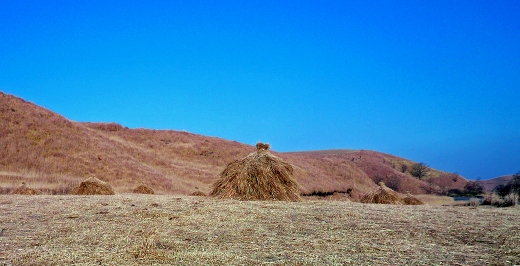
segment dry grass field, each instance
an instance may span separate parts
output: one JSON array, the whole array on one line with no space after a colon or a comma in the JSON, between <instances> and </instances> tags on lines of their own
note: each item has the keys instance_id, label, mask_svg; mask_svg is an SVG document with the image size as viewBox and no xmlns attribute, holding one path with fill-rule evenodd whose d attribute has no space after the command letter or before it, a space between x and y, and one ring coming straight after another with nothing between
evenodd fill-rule
<instances>
[{"instance_id":1,"label":"dry grass field","mask_svg":"<svg viewBox=\"0 0 520 266\"><path fill-rule=\"evenodd\" d=\"M408 206L365 204L343 201L308 200L301 202L279 202L220 200L204 197L157 195L120 194L109 196L40 195L34 196L12 195L0 195L0 265L151 265L155 264L192 265L487 265L520 265L520 208L465 207L432 205Z\"/></svg>"}]
</instances>

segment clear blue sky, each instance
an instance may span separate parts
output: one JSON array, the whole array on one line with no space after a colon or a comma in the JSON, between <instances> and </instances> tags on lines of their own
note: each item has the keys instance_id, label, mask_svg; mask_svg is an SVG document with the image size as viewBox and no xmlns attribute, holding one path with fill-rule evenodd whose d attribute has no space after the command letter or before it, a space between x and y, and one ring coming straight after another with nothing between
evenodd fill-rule
<instances>
[{"instance_id":1,"label":"clear blue sky","mask_svg":"<svg viewBox=\"0 0 520 266\"><path fill-rule=\"evenodd\" d=\"M74 121L115 122L131 128L174 129L251 144L261 141L269 142L276 151L293 151L327 149L370 149L401 156L449 172L457 172L469 179L494 177L519 172L520 165L520 1L369 1L92 1L48 1L0 0L0 90L18 96L54 111Z\"/></svg>"}]
</instances>

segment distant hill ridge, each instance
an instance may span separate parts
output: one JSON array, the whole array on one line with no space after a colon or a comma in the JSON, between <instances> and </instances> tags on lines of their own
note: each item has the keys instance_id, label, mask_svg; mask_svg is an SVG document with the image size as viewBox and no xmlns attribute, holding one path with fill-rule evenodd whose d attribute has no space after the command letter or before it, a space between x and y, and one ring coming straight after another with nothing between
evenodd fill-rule
<instances>
[{"instance_id":1,"label":"distant hill ridge","mask_svg":"<svg viewBox=\"0 0 520 266\"><path fill-rule=\"evenodd\" d=\"M18 187L22 181L52 193L66 192L70 187L91 176L96 177L111 184L118 193L130 192L142 182L154 189L156 193L189 195L195 191L209 192L213 183L226 165L255 151L253 146L218 138L171 130L131 129L115 123L89 123L73 122L58 114L17 97L0 92L0 167L0 188ZM281 153L272 152L295 166L295 177L301 186L302 194L311 195L348 192L352 199L356 200L376 187L376 182L383 181L389 186L403 193L421 194L457 188L462 189L468 181L462 177L433 169L429 172L429 176L419 180L408 173L414 162L395 156L374 151L360 150L329 150Z\"/></svg>"},{"instance_id":2,"label":"distant hill ridge","mask_svg":"<svg viewBox=\"0 0 520 266\"><path fill-rule=\"evenodd\" d=\"M493 191L496 186L501 185L506 185L513 179L513 175L505 175L499 177L487 180L482 180L478 181L483 187L485 191L489 192Z\"/></svg>"}]
</instances>

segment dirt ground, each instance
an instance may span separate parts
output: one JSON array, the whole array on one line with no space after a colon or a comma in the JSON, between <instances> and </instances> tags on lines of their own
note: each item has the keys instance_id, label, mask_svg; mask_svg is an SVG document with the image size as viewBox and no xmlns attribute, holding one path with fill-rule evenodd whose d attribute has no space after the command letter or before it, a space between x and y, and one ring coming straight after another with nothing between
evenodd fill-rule
<instances>
[{"instance_id":1,"label":"dirt ground","mask_svg":"<svg viewBox=\"0 0 520 266\"><path fill-rule=\"evenodd\" d=\"M120 194L111 196L50 196L0 195L0 265L154 265L166 264L179 265L516 265L520 264L520 208L507 208L447 206L404 206L365 204L343 201L270 202L223 200L201 197L154 195Z\"/></svg>"}]
</instances>

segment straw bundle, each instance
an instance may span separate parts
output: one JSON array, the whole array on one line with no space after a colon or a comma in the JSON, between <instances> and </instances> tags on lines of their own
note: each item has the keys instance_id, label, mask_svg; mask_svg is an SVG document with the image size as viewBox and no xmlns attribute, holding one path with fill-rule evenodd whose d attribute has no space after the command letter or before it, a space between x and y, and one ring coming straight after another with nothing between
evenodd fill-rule
<instances>
[{"instance_id":1,"label":"straw bundle","mask_svg":"<svg viewBox=\"0 0 520 266\"><path fill-rule=\"evenodd\" d=\"M194 196L205 196L207 195L203 192L199 190L193 192L189 195Z\"/></svg>"},{"instance_id":2,"label":"straw bundle","mask_svg":"<svg viewBox=\"0 0 520 266\"><path fill-rule=\"evenodd\" d=\"M37 195L41 194L41 191L36 189L29 188L24 181L23 183L22 181L22 185L14 190L12 193L13 194L26 195Z\"/></svg>"},{"instance_id":3,"label":"straw bundle","mask_svg":"<svg viewBox=\"0 0 520 266\"><path fill-rule=\"evenodd\" d=\"M400 205L404 204L403 200L402 199L398 193L389 188L382 182L380 182L378 188L364 196L361 200L362 203L366 203L387 204L391 204Z\"/></svg>"},{"instance_id":4,"label":"straw bundle","mask_svg":"<svg viewBox=\"0 0 520 266\"><path fill-rule=\"evenodd\" d=\"M424 205L424 202L423 202L419 199L415 197L414 197L409 193L407 193L407 196L402 199L404 204L407 205Z\"/></svg>"},{"instance_id":5,"label":"straw bundle","mask_svg":"<svg viewBox=\"0 0 520 266\"><path fill-rule=\"evenodd\" d=\"M142 194L153 194L155 193L153 189L143 184L141 185L140 185L133 190L133 193Z\"/></svg>"},{"instance_id":6,"label":"straw bundle","mask_svg":"<svg viewBox=\"0 0 520 266\"><path fill-rule=\"evenodd\" d=\"M274 200L297 201L301 201L297 182L292 178L293 168L290 164L273 155L268 152L269 144L258 143L256 152L250 154L244 158L231 163L220 173L219 178L214 184L213 189L210 195L219 198L229 198L243 200Z\"/></svg>"},{"instance_id":7,"label":"straw bundle","mask_svg":"<svg viewBox=\"0 0 520 266\"><path fill-rule=\"evenodd\" d=\"M108 184L94 177L91 177L86 180L82 182L81 183L80 185L72 190L72 194L79 195L114 195L115 193L111 186Z\"/></svg>"}]
</instances>

